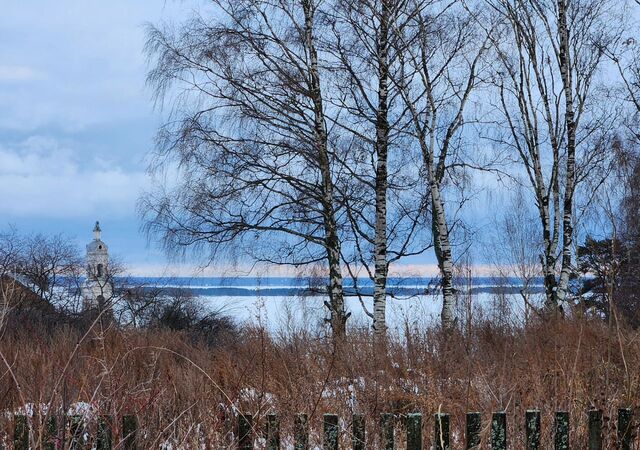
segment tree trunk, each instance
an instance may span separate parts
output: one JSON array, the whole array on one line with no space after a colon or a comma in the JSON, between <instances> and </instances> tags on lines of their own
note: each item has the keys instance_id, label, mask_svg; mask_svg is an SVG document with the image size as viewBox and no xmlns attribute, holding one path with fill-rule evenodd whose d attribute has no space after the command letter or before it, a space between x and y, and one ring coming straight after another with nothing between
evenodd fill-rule
<instances>
[{"instance_id":1,"label":"tree trunk","mask_svg":"<svg viewBox=\"0 0 640 450\"><path fill-rule=\"evenodd\" d=\"M379 37L378 42L378 105L376 121L376 152L377 160L375 189L376 193L375 216L375 264L374 287L374 308L373 327L377 336L386 336L386 287L388 270L387 251L387 219L388 159L389 128L388 117L388 21L389 15L388 0L382 0L382 7Z\"/></svg>"},{"instance_id":2,"label":"tree trunk","mask_svg":"<svg viewBox=\"0 0 640 450\"><path fill-rule=\"evenodd\" d=\"M441 283L443 302L441 313L441 324L444 329L451 329L455 324L455 294L453 284L453 264L449 233L443 201L438 183L435 180L430 182L430 193L432 201L432 226L435 252L440 272L442 278Z\"/></svg>"},{"instance_id":3,"label":"tree trunk","mask_svg":"<svg viewBox=\"0 0 640 450\"><path fill-rule=\"evenodd\" d=\"M340 339L346 334L346 322L348 317L345 311L342 273L341 272L341 247L335 217L333 190L334 190L328 150L327 133L324 114L317 53L313 34L314 6L311 0L302 0L305 17L305 31L309 56L309 84L311 96L314 106L314 134L322 185L322 199L321 199L325 236L324 240L326 249L330 283L328 308L330 312L330 324L334 338Z\"/></svg>"},{"instance_id":4,"label":"tree trunk","mask_svg":"<svg viewBox=\"0 0 640 450\"><path fill-rule=\"evenodd\" d=\"M565 100L565 122L567 133L567 159L564 202L563 203L563 233L562 268L556 292L556 308L560 308L561 313L566 300L569 280L572 269L573 221L573 201L576 179L575 169L576 137L576 129L573 94L573 88L569 47L569 33L566 14L566 0L558 0L558 31L560 40L559 53L560 70L563 83L563 89Z\"/></svg>"},{"instance_id":5,"label":"tree trunk","mask_svg":"<svg viewBox=\"0 0 640 450\"><path fill-rule=\"evenodd\" d=\"M543 179L540 176L540 180L536 180L539 200L538 206L542 228L544 253L540 257L544 277L545 299L545 306L548 310L555 302L555 294L557 287L556 273L555 269L556 259L555 254L557 245L551 231L549 204L549 199L547 193L545 192Z\"/></svg>"},{"instance_id":6,"label":"tree trunk","mask_svg":"<svg viewBox=\"0 0 640 450\"><path fill-rule=\"evenodd\" d=\"M326 219L325 224L327 228L326 236L328 261L329 265L329 274L330 284L329 295L330 325L334 338L338 340L342 339L346 333L346 323L348 316L345 310L343 286L343 281L340 263L340 244L335 227L335 222Z\"/></svg>"}]
</instances>

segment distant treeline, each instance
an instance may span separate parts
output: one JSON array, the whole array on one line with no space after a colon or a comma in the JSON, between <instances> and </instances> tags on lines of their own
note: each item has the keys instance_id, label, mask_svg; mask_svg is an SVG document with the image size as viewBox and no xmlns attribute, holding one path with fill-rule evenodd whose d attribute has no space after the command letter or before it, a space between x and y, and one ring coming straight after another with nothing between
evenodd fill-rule
<instances>
[{"instance_id":1,"label":"distant treeline","mask_svg":"<svg viewBox=\"0 0 640 450\"><path fill-rule=\"evenodd\" d=\"M319 287L315 288L303 287L277 287L273 288L267 287L233 287L229 286L211 287L154 287L145 287L146 290L160 292L161 295L175 296L179 293L192 296L229 297L300 297L327 296L326 288ZM496 294L515 295L520 294L522 289L521 285L511 284L513 285L487 285L473 286L469 289L463 288L465 294ZM422 287L416 286L409 287L391 286L388 290L388 295L396 297L407 297L425 295L438 295L437 288L426 286ZM345 296L373 296L375 286L364 286L356 290L351 287L344 287ZM526 293L531 294L544 294L544 287L541 283L527 288Z\"/></svg>"}]
</instances>

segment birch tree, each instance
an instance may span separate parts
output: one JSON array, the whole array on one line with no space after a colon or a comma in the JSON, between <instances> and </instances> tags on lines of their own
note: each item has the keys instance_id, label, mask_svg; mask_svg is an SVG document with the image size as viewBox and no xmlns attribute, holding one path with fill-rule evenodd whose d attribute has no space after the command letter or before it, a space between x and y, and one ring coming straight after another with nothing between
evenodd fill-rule
<instances>
[{"instance_id":1,"label":"birch tree","mask_svg":"<svg viewBox=\"0 0 640 450\"><path fill-rule=\"evenodd\" d=\"M506 126L507 132L496 140L513 150L520 169L532 190L538 212L543 247L540 258L544 279L547 310L562 312L566 305L570 278L574 270L574 247L577 191L581 183L588 181L593 172L607 157L605 147L597 144L600 135L610 129L612 116L605 110L607 105L597 103L596 77L602 66L606 48L611 44L614 28L608 24L609 13L615 5L605 0L588 0L580 2L531 0L488 0L488 4L505 22L501 42L494 41L499 65L496 76L497 108L502 112L498 122Z\"/></svg>"},{"instance_id":2,"label":"birch tree","mask_svg":"<svg viewBox=\"0 0 640 450\"><path fill-rule=\"evenodd\" d=\"M449 2L434 1L427 3L413 2L412 24L414 35L413 42L402 57L403 75L395 81L398 85L409 116L406 132L418 148L422 158L422 173L428 187L427 196L431 209L431 225L434 250L440 272L443 303L441 315L442 326L447 330L455 324L454 256L452 244L452 234L459 208L464 203L464 199L455 195L456 189L464 184L467 177L466 169L473 165L465 156L462 129L472 120L464 120L474 90L478 87L483 55L487 48L487 37L479 33L476 16L461 2Z\"/></svg>"},{"instance_id":3,"label":"birch tree","mask_svg":"<svg viewBox=\"0 0 640 450\"><path fill-rule=\"evenodd\" d=\"M422 201L422 183L417 174L416 155L402 130L406 122L406 116L398 90L392 81L399 69L399 55L406 50L405 36L410 20L408 0L340 0L336 4L331 38L326 44L336 62L337 82L337 94L333 100L339 112L334 122L353 141L351 156L344 162L349 172L350 195L343 195L348 204L346 209L351 225L349 248L345 249L345 261L358 295L364 297L358 278L362 273L373 281L373 313L369 312L362 301L363 307L373 320L373 328L378 336L384 336L386 329L387 282L389 266L405 257L422 253L429 247L429 242L418 235L424 228L427 204Z\"/></svg>"},{"instance_id":4,"label":"birch tree","mask_svg":"<svg viewBox=\"0 0 640 450\"><path fill-rule=\"evenodd\" d=\"M150 167L160 181L153 190L143 197L140 204L148 233L160 236L167 251L202 250L211 261L232 250L243 249L243 257L271 264L299 265L320 264L327 269L329 281L327 306L334 337L344 335L348 315L345 311L341 262L341 200L336 196L334 163L340 156L340 141L327 126L325 95L327 73L317 43L327 21L319 0L215 0L216 18L195 17L176 30L166 28L149 28L147 50L152 63L148 79L159 100L171 101L170 117L159 133L157 151ZM178 166L179 181L173 187L161 179L162 171Z\"/></svg>"}]
</instances>

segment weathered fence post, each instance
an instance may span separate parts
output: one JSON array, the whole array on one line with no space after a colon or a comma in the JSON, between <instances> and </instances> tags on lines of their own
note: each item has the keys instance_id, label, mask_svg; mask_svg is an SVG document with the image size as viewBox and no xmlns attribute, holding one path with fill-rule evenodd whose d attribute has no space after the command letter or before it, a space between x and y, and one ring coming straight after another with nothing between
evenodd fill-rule
<instances>
[{"instance_id":1,"label":"weathered fence post","mask_svg":"<svg viewBox=\"0 0 640 450\"><path fill-rule=\"evenodd\" d=\"M541 415L539 410L527 410L525 416L526 444L526 450L538 450L540 445L541 429Z\"/></svg>"},{"instance_id":2,"label":"weathered fence post","mask_svg":"<svg viewBox=\"0 0 640 450\"><path fill-rule=\"evenodd\" d=\"M556 412L555 419L555 450L569 450L569 413L565 411Z\"/></svg>"},{"instance_id":3,"label":"weathered fence post","mask_svg":"<svg viewBox=\"0 0 640 450\"><path fill-rule=\"evenodd\" d=\"M437 413L435 416L435 428L434 432L435 448L437 450L450 450L450 419L449 414Z\"/></svg>"},{"instance_id":4,"label":"weathered fence post","mask_svg":"<svg viewBox=\"0 0 640 450\"><path fill-rule=\"evenodd\" d=\"M26 415L16 415L14 418L14 438L13 438L15 450L29 450L29 427L27 417Z\"/></svg>"},{"instance_id":5,"label":"weathered fence post","mask_svg":"<svg viewBox=\"0 0 640 450\"><path fill-rule=\"evenodd\" d=\"M588 415L588 450L602 450L603 446L602 426L603 424L603 414L601 410L597 410L589 410Z\"/></svg>"},{"instance_id":6,"label":"weathered fence post","mask_svg":"<svg viewBox=\"0 0 640 450\"><path fill-rule=\"evenodd\" d=\"M324 432L323 449L326 450L338 450L339 432L338 424L339 420L337 415L333 414L325 414L323 417L323 428Z\"/></svg>"},{"instance_id":7,"label":"weathered fence post","mask_svg":"<svg viewBox=\"0 0 640 450\"><path fill-rule=\"evenodd\" d=\"M252 415L239 414L238 419L238 446L239 450L253 450L253 437L252 428L253 424Z\"/></svg>"},{"instance_id":8,"label":"weathered fence post","mask_svg":"<svg viewBox=\"0 0 640 450\"><path fill-rule=\"evenodd\" d=\"M309 440L308 417L306 414L300 414L295 418L294 425L294 450L308 450L309 446Z\"/></svg>"},{"instance_id":9,"label":"weathered fence post","mask_svg":"<svg viewBox=\"0 0 640 450\"><path fill-rule=\"evenodd\" d=\"M481 414L478 412L466 413L466 449L468 450L477 448L480 446L481 440L480 434L481 430Z\"/></svg>"},{"instance_id":10,"label":"weathered fence post","mask_svg":"<svg viewBox=\"0 0 640 450\"><path fill-rule=\"evenodd\" d=\"M381 436L381 448L384 450L394 450L395 444L394 419L394 415L387 413L383 413L380 420Z\"/></svg>"},{"instance_id":11,"label":"weathered fence post","mask_svg":"<svg viewBox=\"0 0 640 450\"><path fill-rule=\"evenodd\" d=\"M633 409L621 407L618 411L617 446L620 450L631 450L633 441ZM603 410L588 410L588 450L603 450ZM406 450L423 450L422 414L415 413L406 415ZM541 415L539 410L527 410L525 420L526 450L539 450L541 437ZM559 411L555 413L554 432L554 450L569 450L570 438L570 417L567 411ZM507 421L505 412L495 412L492 417L491 428L491 449L496 450L507 450ZM339 416L326 413L323 417L323 450L339 450ZM450 414L436 413L435 417L434 450L450 450ZM29 450L30 429L27 415L16 415L14 421L13 448L17 450ZM477 449L481 443L481 413L466 413L466 450ZM97 422L96 450L109 450L113 449L112 426L112 416L100 415ZM253 450L253 420L251 415L240 415L238 419L238 450ZM382 450L395 450L395 415L387 413L380 416L381 446ZM294 420L294 450L309 450L308 415L299 413ZM122 419L123 450L137 450L137 416L125 415ZM280 450L281 445L279 416L269 413L266 426L266 450ZM361 414L354 414L352 424L353 450L366 450L366 417ZM68 418L71 439L70 448L76 450L84 448L84 418L78 414ZM43 446L44 450L55 450L57 433L56 416L51 416L46 419Z\"/></svg>"},{"instance_id":12,"label":"weathered fence post","mask_svg":"<svg viewBox=\"0 0 640 450\"><path fill-rule=\"evenodd\" d=\"M631 450L633 425L632 427L632 409L627 408L623 408L618 410L618 420L617 431L618 449L623 450Z\"/></svg>"},{"instance_id":13,"label":"weathered fence post","mask_svg":"<svg viewBox=\"0 0 640 450\"><path fill-rule=\"evenodd\" d=\"M493 414L491 428L491 448L494 450L507 450L507 437L506 414L505 412L497 412Z\"/></svg>"},{"instance_id":14,"label":"weathered fence post","mask_svg":"<svg viewBox=\"0 0 640 450\"><path fill-rule=\"evenodd\" d=\"M107 415L101 415L98 419L96 442L96 450L112 450L112 427L113 421L111 416Z\"/></svg>"},{"instance_id":15,"label":"weathered fence post","mask_svg":"<svg viewBox=\"0 0 640 450\"><path fill-rule=\"evenodd\" d=\"M422 450L422 414L418 413L414 413L412 414L408 414L406 419L407 445L407 450Z\"/></svg>"},{"instance_id":16,"label":"weathered fence post","mask_svg":"<svg viewBox=\"0 0 640 450\"><path fill-rule=\"evenodd\" d=\"M136 415L123 415L122 420L123 448L126 450L137 450L137 439L138 423Z\"/></svg>"},{"instance_id":17,"label":"weathered fence post","mask_svg":"<svg viewBox=\"0 0 640 450\"><path fill-rule=\"evenodd\" d=\"M280 450L280 422L278 416L274 414L269 414L267 417L267 450Z\"/></svg>"},{"instance_id":18,"label":"weathered fence post","mask_svg":"<svg viewBox=\"0 0 640 450\"><path fill-rule=\"evenodd\" d=\"M57 423L55 415L50 415L46 421L45 440L43 447L44 450L56 450L57 427Z\"/></svg>"},{"instance_id":19,"label":"weathered fence post","mask_svg":"<svg viewBox=\"0 0 640 450\"><path fill-rule=\"evenodd\" d=\"M74 415L70 417L70 431L71 439L70 448L73 450L79 450L84 448L83 423L83 417L79 415Z\"/></svg>"},{"instance_id":20,"label":"weathered fence post","mask_svg":"<svg viewBox=\"0 0 640 450\"><path fill-rule=\"evenodd\" d=\"M352 446L353 450L365 450L366 428L365 419L364 415L358 414L353 414L353 424L352 422L353 433Z\"/></svg>"}]
</instances>

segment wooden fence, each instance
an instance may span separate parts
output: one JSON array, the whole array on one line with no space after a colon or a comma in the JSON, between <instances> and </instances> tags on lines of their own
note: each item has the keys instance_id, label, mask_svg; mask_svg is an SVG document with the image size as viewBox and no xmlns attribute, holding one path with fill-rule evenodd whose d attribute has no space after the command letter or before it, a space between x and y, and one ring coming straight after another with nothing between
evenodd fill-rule
<instances>
[{"instance_id":1,"label":"wooden fence","mask_svg":"<svg viewBox=\"0 0 640 450\"><path fill-rule=\"evenodd\" d=\"M57 450L62 448L66 449L81 450L85 449L85 425L83 416L75 415L68 418L61 431L58 430L56 418L52 416L47 419L44 441L42 448L46 450ZM113 429L113 420L111 416L103 415L98 417L94 449L99 450L110 450L114 448ZM124 415L122 419L122 438L121 443L117 445L117 449L134 450L139 446L137 442L138 426L137 417L132 415ZM14 434L13 438L14 450L29 450L29 436L30 432L27 417L23 415L16 415L14 419Z\"/></svg>"},{"instance_id":2,"label":"wooden fence","mask_svg":"<svg viewBox=\"0 0 640 450\"><path fill-rule=\"evenodd\" d=\"M68 448L83 450L83 420L81 416L71 416L63 428L63 436L59 435L54 417L49 419L46 426L47 438L43 449L56 450L65 439L64 431L68 430L69 435ZM402 416L406 435L406 450L423 450L423 416L419 412ZM631 409L618 409L616 449L631 450L635 437L633 433L633 413ZM504 411L492 414L490 433L490 445L493 450L506 450L509 446L507 431L507 416ZM541 447L541 413L537 410L526 411L525 422L525 450L535 450ZM239 415L237 420L236 437L239 450L253 450L256 430L252 415ZM339 416L334 414L324 414L323 419L322 436L323 450L339 450L340 427ZM603 414L601 410L589 410L588 415L588 429L587 446L588 450L599 450L603 448ZM437 450L450 450L450 414L435 414L433 441L430 448ZM556 412L554 423L554 450L568 450L570 446L570 431L569 416L568 412ZM122 417L122 438L115 447L119 449L134 450L138 448L138 422L135 416L127 415ZM394 414L382 414L380 418L380 448L384 450L394 450L396 441L396 424L398 416ZM99 416L95 444L96 450L109 450L114 448L113 423L111 416ZM465 449L480 448L481 442L482 415L474 412L466 415ZM293 427L294 450L308 450L310 429L308 415L300 414L295 417ZM367 446L366 421L364 416L356 414L352 416L350 435L352 450L364 450ZM280 420L276 414L267 415L264 433L267 450L277 450L281 449ZM27 416L17 415L14 421L14 450L29 450L29 429ZM573 443L574 448L584 448L582 443Z\"/></svg>"}]
</instances>

